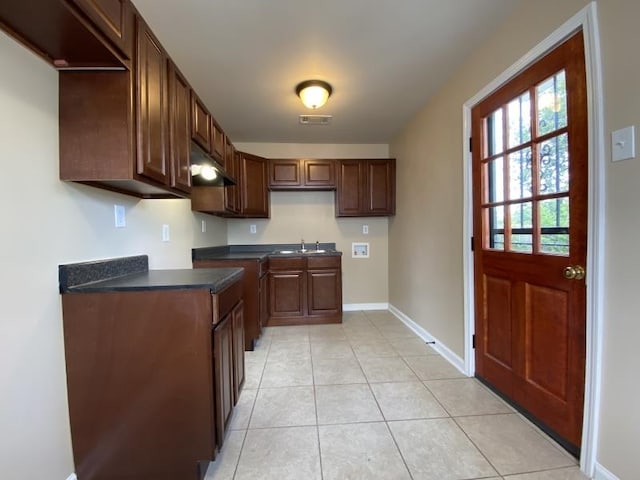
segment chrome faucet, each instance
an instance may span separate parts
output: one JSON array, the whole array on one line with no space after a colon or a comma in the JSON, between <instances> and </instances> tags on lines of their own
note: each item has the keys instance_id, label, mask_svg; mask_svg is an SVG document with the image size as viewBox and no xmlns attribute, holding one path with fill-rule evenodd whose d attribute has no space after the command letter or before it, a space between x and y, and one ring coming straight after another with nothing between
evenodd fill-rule
<instances>
[{"instance_id":1,"label":"chrome faucet","mask_svg":"<svg viewBox=\"0 0 640 480\"><path fill-rule=\"evenodd\" d=\"M306 250L305 245L304 239L301 239L301 251L305 251Z\"/></svg>"},{"instance_id":2,"label":"chrome faucet","mask_svg":"<svg viewBox=\"0 0 640 480\"><path fill-rule=\"evenodd\" d=\"M316 251L320 250L320 248L319 241L316 241Z\"/></svg>"}]
</instances>

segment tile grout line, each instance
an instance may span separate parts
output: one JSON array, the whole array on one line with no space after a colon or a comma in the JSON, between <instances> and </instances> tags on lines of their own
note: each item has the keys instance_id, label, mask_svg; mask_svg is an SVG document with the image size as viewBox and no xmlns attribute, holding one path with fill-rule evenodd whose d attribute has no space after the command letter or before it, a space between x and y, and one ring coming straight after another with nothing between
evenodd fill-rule
<instances>
[{"instance_id":1,"label":"tile grout line","mask_svg":"<svg viewBox=\"0 0 640 480\"><path fill-rule=\"evenodd\" d=\"M452 420L469 441L476 449L500 477L504 476L497 467L490 460L475 442L471 438L461 425L458 422L455 417L451 417Z\"/></svg>"}]
</instances>

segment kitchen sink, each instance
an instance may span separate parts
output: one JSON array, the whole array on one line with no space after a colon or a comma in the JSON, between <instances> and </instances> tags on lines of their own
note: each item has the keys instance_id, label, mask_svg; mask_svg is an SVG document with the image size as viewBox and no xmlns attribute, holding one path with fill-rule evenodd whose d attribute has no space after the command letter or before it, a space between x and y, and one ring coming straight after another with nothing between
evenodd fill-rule
<instances>
[{"instance_id":1,"label":"kitchen sink","mask_svg":"<svg viewBox=\"0 0 640 480\"><path fill-rule=\"evenodd\" d=\"M308 249L304 249L306 250L279 250L274 253L280 254L291 255L297 255L304 254L302 255L314 254L325 253L328 251L326 250L320 249L322 250Z\"/></svg>"}]
</instances>

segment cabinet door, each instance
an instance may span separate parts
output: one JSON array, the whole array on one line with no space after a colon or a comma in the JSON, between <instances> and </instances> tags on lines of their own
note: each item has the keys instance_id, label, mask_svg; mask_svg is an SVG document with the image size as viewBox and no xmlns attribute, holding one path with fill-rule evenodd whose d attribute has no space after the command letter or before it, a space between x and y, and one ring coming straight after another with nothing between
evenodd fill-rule
<instances>
[{"instance_id":1,"label":"cabinet door","mask_svg":"<svg viewBox=\"0 0 640 480\"><path fill-rule=\"evenodd\" d=\"M393 215L395 212L395 164L393 160L386 159L384 160L368 160L366 170L367 178L365 183L366 187L366 212L375 215Z\"/></svg>"},{"instance_id":2,"label":"cabinet door","mask_svg":"<svg viewBox=\"0 0 640 480\"><path fill-rule=\"evenodd\" d=\"M305 313L305 300L304 277L303 271L272 271L269 275L269 288L270 292L269 301L269 307L270 317L302 317Z\"/></svg>"},{"instance_id":3,"label":"cabinet door","mask_svg":"<svg viewBox=\"0 0 640 480\"><path fill-rule=\"evenodd\" d=\"M170 142L171 186L188 193L191 186L190 161L190 86L175 65L170 61L169 69L170 107L169 114L171 129Z\"/></svg>"},{"instance_id":4,"label":"cabinet door","mask_svg":"<svg viewBox=\"0 0 640 480\"><path fill-rule=\"evenodd\" d=\"M232 314L229 314L217 325L213 333L214 384L216 419L216 437L218 448L222 446L224 439L224 434L233 409L233 352L232 329Z\"/></svg>"},{"instance_id":5,"label":"cabinet door","mask_svg":"<svg viewBox=\"0 0 640 480\"><path fill-rule=\"evenodd\" d=\"M341 270L331 269L323 270L307 271L307 288L308 292L307 301L307 307L308 315L313 316L339 315L342 309L341 286Z\"/></svg>"},{"instance_id":6,"label":"cabinet door","mask_svg":"<svg viewBox=\"0 0 640 480\"><path fill-rule=\"evenodd\" d=\"M136 117L138 137L137 162L137 173L164 184L169 184L169 172L167 166L168 136L168 90L167 57L160 44L151 31L141 18L137 17L137 99L137 113Z\"/></svg>"},{"instance_id":7,"label":"cabinet door","mask_svg":"<svg viewBox=\"0 0 640 480\"><path fill-rule=\"evenodd\" d=\"M267 160L263 158L241 152L241 211L243 216L257 218L269 218L269 206L267 186Z\"/></svg>"},{"instance_id":8,"label":"cabinet door","mask_svg":"<svg viewBox=\"0 0 640 480\"><path fill-rule=\"evenodd\" d=\"M358 216L363 214L362 193L363 189L361 172L362 166L362 161L358 160L341 160L338 165L338 181L336 195L336 216Z\"/></svg>"},{"instance_id":9,"label":"cabinet door","mask_svg":"<svg viewBox=\"0 0 640 480\"><path fill-rule=\"evenodd\" d=\"M301 187L303 183L302 176L302 171L300 167L300 161L296 159L273 159L269 161L269 187L273 189L287 189L295 187Z\"/></svg>"},{"instance_id":10,"label":"cabinet door","mask_svg":"<svg viewBox=\"0 0 640 480\"><path fill-rule=\"evenodd\" d=\"M268 301L269 297L268 284L268 275L263 275L259 281L259 314L260 330L266 326L268 320L269 314L269 305Z\"/></svg>"},{"instance_id":11,"label":"cabinet door","mask_svg":"<svg viewBox=\"0 0 640 480\"><path fill-rule=\"evenodd\" d=\"M225 135L221 128L217 124L211 116L211 154L220 164L224 169L226 166L225 164L226 160L225 154L226 140Z\"/></svg>"},{"instance_id":12,"label":"cabinet door","mask_svg":"<svg viewBox=\"0 0 640 480\"><path fill-rule=\"evenodd\" d=\"M191 93L191 133L192 139L208 153L211 151L211 121L209 112L201 101L193 91Z\"/></svg>"},{"instance_id":13,"label":"cabinet door","mask_svg":"<svg viewBox=\"0 0 640 480\"><path fill-rule=\"evenodd\" d=\"M245 376L244 353L245 349L244 326L244 302L241 300L234 308L232 312L233 359L233 381L234 404L238 402L240 393L244 382Z\"/></svg>"},{"instance_id":14,"label":"cabinet door","mask_svg":"<svg viewBox=\"0 0 640 480\"><path fill-rule=\"evenodd\" d=\"M303 161L302 166L303 170L304 182L305 187L317 189L330 189L336 187L335 176L335 168L333 160L314 160L308 159Z\"/></svg>"},{"instance_id":15,"label":"cabinet door","mask_svg":"<svg viewBox=\"0 0 640 480\"><path fill-rule=\"evenodd\" d=\"M225 198L225 206L227 211L233 214L237 214L240 210L239 205L239 166L235 148L231 142L227 139L227 143L225 151L226 160L225 167L228 174L236 181L236 185L229 186L224 188Z\"/></svg>"},{"instance_id":16,"label":"cabinet door","mask_svg":"<svg viewBox=\"0 0 640 480\"><path fill-rule=\"evenodd\" d=\"M130 31L131 25L129 21L130 13L130 0L72 0L73 3L91 20L113 45L117 47L127 58L131 58L131 52Z\"/></svg>"}]
</instances>

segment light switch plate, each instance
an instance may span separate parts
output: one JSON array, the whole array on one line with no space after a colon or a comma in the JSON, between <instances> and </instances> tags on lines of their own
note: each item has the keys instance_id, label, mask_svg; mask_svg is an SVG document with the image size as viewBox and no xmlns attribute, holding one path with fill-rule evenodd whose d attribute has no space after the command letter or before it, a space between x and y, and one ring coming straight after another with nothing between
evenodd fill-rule
<instances>
[{"instance_id":1,"label":"light switch plate","mask_svg":"<svg viewBox=\"0 0 640 480\"><path fill-rule=\"evenodd\" d=\"M162 227L162 241L165 242L169 242L170 240L170 226L167 224L163 224Z\"/></svg>"},{"instance_id":2,"label":"light switch plate","mask_svg":"<svg viewBox=\"0 0 640 480\"><path fill-rule=\"evenodd\" d=\"M612 140L611 146L612 152L612 162L636 158L635 157L635 126L631 126L614 131L611 136Z\"/></svg>"}]
</instances>

